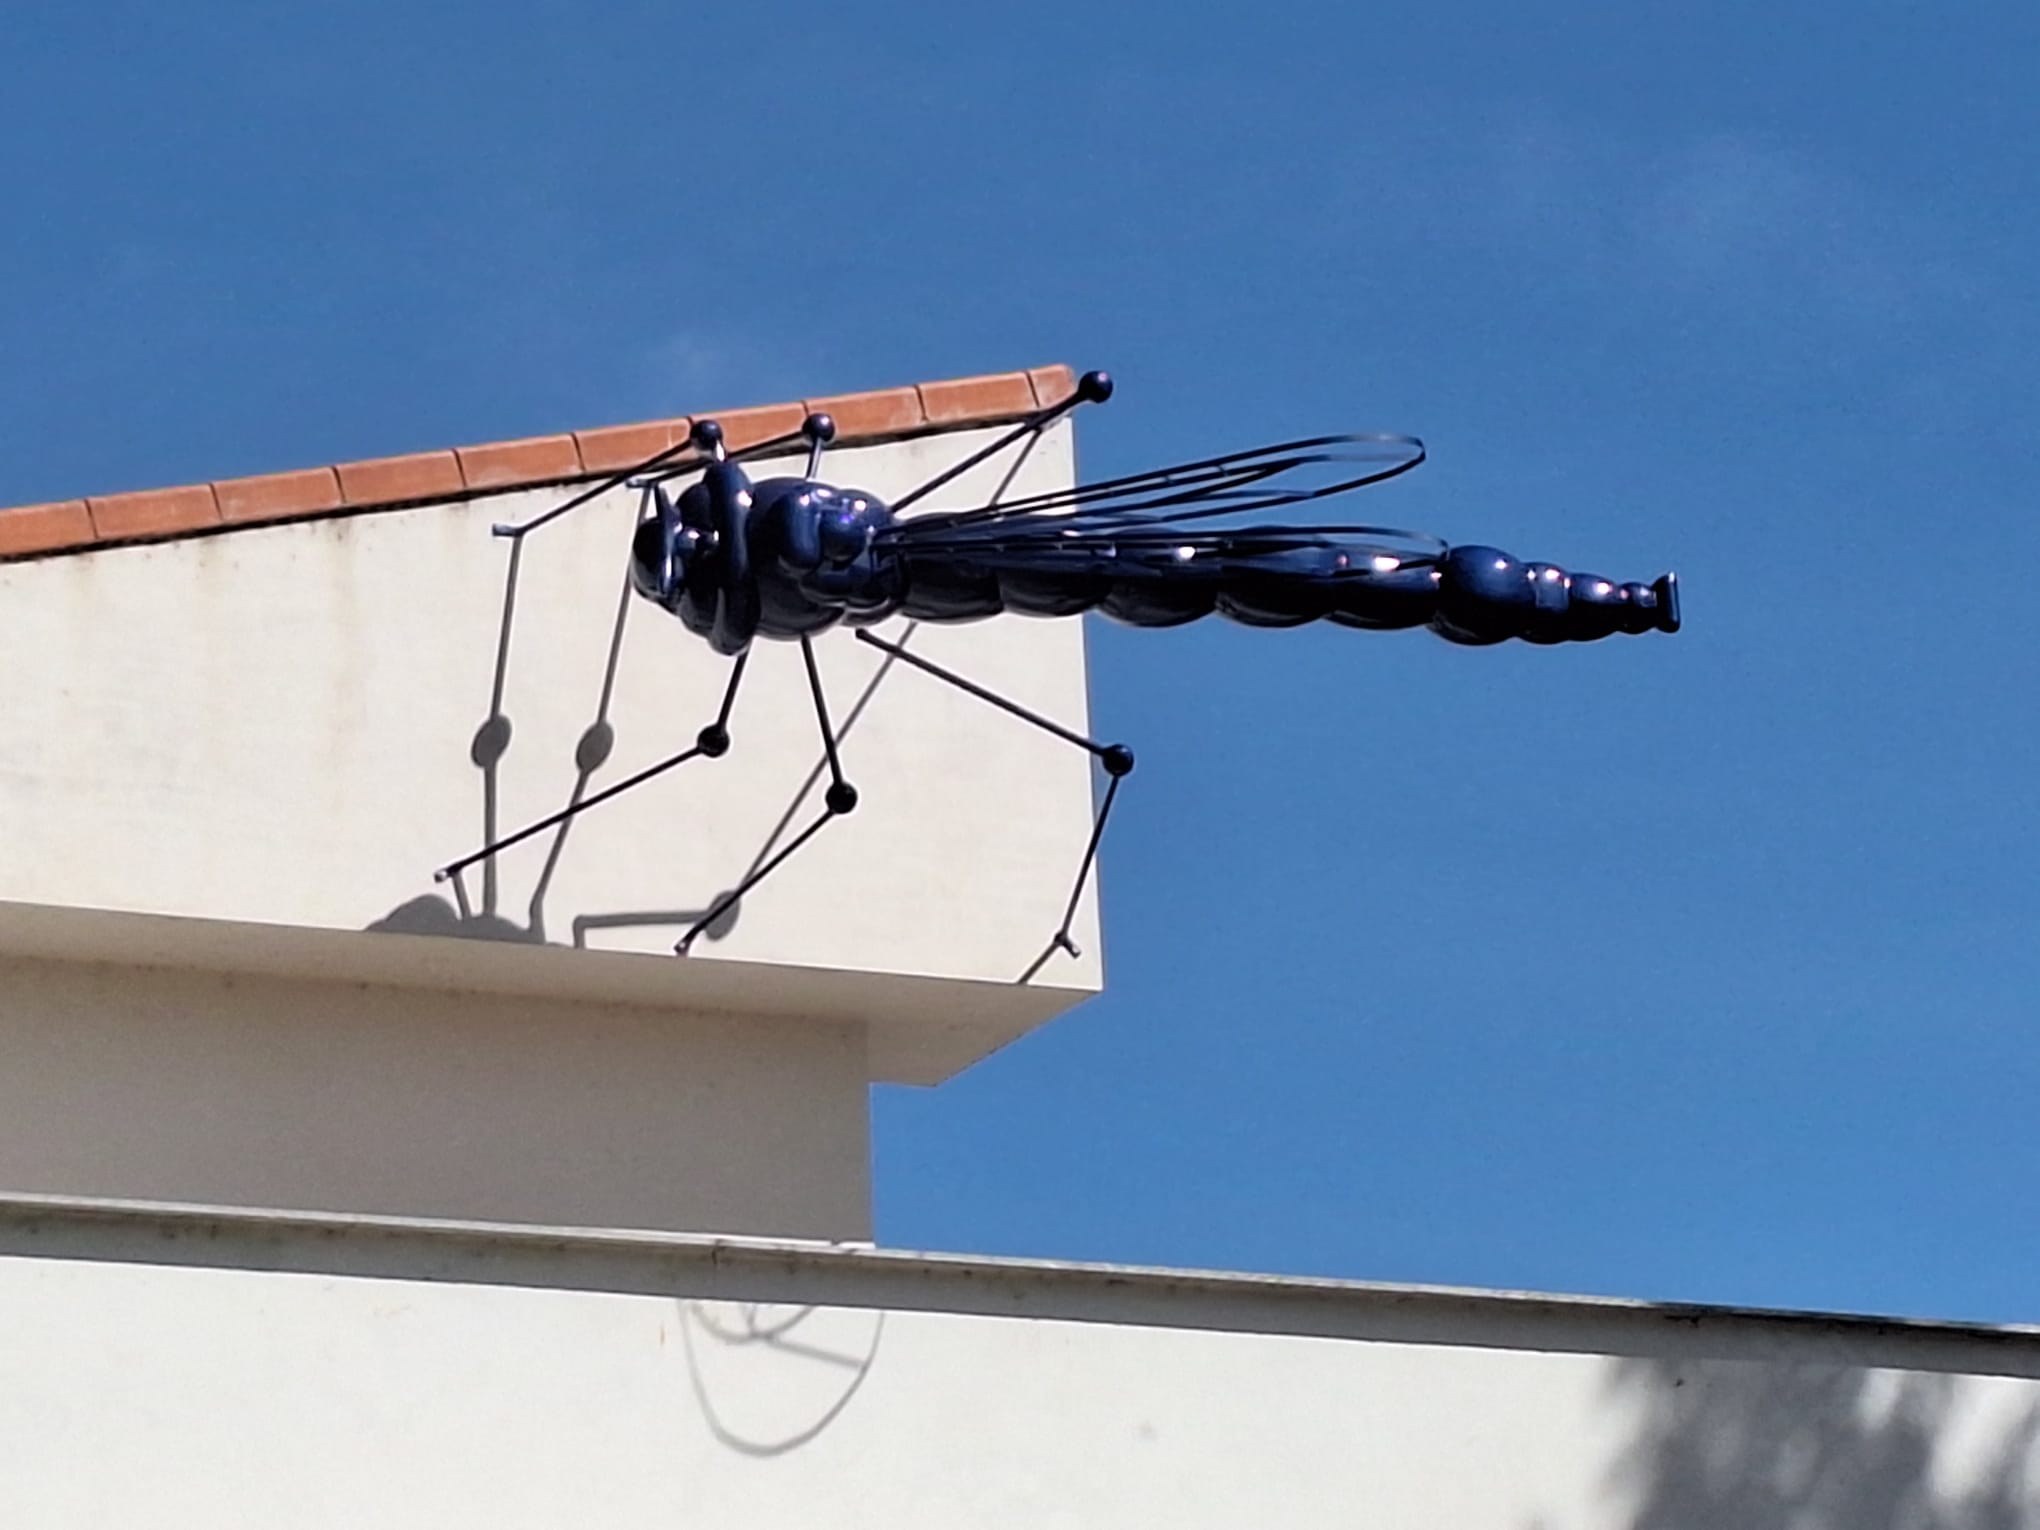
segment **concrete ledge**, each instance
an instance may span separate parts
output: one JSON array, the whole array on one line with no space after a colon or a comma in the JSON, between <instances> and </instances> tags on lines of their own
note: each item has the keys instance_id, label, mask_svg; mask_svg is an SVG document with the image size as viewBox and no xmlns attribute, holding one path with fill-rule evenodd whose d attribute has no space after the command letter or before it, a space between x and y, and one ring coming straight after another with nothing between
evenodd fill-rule
<instances>
[{"instance_id":1,"label":"concrete ledge","mask_svg":"<svg viewBox=\"0 0 2040 1530\"><path fill-rule=\"evenodd\" d=\"M2040 1330L1872 1317L1121 1266L909 1253L850 1245L232 1209L175 1203L0 1197L0 1257L222 1269L1054 1320L1507 1351L1861 1366L2040 1380Z\"/></svg>"},{"instance_id":2,"label":"concrete ledge","mask_svg":"<svg viewBox=\"0 0 2040 1530\"><path fill-rule=\"evenodd\" d=\"M813 968L784 963L674 957L476 938L359 932L0 901L0 958L236 974L459 995L489 995L630 1006L682 1014L864 1026L871 1081L932 1086L1091 996L1094 990L1040 981L1026 985L877 971Z\"/></svg>"}]
</instances>

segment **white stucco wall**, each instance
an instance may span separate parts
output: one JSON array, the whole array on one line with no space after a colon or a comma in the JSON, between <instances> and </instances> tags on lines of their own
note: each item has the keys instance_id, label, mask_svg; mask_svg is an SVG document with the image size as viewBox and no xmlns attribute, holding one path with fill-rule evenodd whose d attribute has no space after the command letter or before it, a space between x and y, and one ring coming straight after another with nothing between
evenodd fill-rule
<instances>
[{"instance_id":1,"label":"white stucco wall","mask_svg":"<svg viewBox=\"0 0 2040 1530\"><path fill-rule=\"evenodd\" d=\"M1055 955L1022 985L1058 923L1092 826L1089 756L834 632L816 646L858 811L831 824L683 960L672 945L697 915L820 812L822 743L798 648L759 644L729 722L735 744L466 872L455 895L432 871L484 842L687 747L715 716L731 667L669 617L621 593L639 496L624 487L517 543L490 535L576 492L537 490L0 565L0 1084L0 1191L855 1240L870 1236L868 1082L936 1082L1098 988L1096 892L1073 928L1083 956ZM1079 730L1087 718L1081 625L1016 619L911 631L912 648ZM895 498L998 436L982 429L831 453L824 476ZM1067 421L1019 463L1011 494L1065 486L1074 474ZM922 508L979 503L1015 465L1010 453L971 471Z\"/></svg>"},{"instance_id":2,"label":"white stucco wall","mask_svg":"<svg viewBox=\"0 0 2040 1530\"><path fill-rule=\"evenodd\" d=\"M524 542L506 663L498 664L511 545L488 532L560 500L548 490L0 565L0 900L348 931L451 931L455 905L431 871L481 843L489 822L504 831L563 806L576 779L576 749L599 712L636 496L622 489ZM1085 755L920 675L896 669L859 709L882 657L838 632L819 643L830 700L862 802L747 902L724 939L703 939L694 956L1009 983L1033 961L1057 923L1090 827L1091 769ZM477 934L666 955L691 918L820 808L807 783L822 754L797 648L761 644L737 704L729 757L696 763L575 823L547 884L548 835L467 874ZM729 666L667 616L631 601L607 711L615 743L591 790L686 747L715 712ZM1086 714L1081 625L1012 618L915 633L913 647L1080 729ZM978 430L834 454L825 476L894 496L992 437ZM1051 960L1038 983L1076 997L1100 982L1095 902L1087 898L1076 932L1084 958ZM1068 423L1051 430L1014 479L1014 494L1067 484L1073 474ZM509 745L491 772L472 758L499 681ZM1003 459L962 478L940 503L968 504L997 484Z\"/></svg>"},{"instance_id":3,"label":"white stucco wall","mask_svg":"<svg viewBox=\"0 0 2040 1530\"><path fill-rule=\"evenodd\" d=\"M313 1271L323 1254L285 1232L255 1250L297 1274L27 1258L19 1228L1 1230L0 1467L12 1524L649 1526L1376 1526L1428 1530L1699 1530L2029 1530L2040 1522L2040 1336L1928 1332L1455 1294L1025 1267L932 1266L882 1255L588 1249L532 1244L496 1267L482 1239L459 1253L384 1237L371 1261L440 1260L442 1280L366 1279ZM491 1272L528 1283L551 1269L574 1288L496 1287Z\"/></svg>"},{"instance_id":4,"label":"white stucco wall","mask_svg":"<svg viewBox=\"0 0 2040 1530\"><path fill-rule=\"evenodd\" d=\"M0 1192L151 1198L242 1206L861 1240L871 1234L865 1034L860 1026L677 1014L663 1009L150 969L15 961L0 970Z\"/></svg>"}]
</instances>

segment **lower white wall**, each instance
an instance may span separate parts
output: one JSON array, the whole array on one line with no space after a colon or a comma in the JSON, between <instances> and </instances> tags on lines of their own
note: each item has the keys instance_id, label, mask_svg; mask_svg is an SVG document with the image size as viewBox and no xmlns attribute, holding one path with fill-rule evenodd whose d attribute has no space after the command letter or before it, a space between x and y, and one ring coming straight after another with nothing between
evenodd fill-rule
<instances>
[{"instance_id":1,"label":"lower white wall","mask_svg":"<svg viewBox=\"0 0 2040 1530\"><path fill-rule=\"evenodd\" d=\"M30 961L0 961L0 1192L155 1199L404 1215L858 1240L870 1236L866 1062L862 1027L710 1017L619 1006Z\"/></svg>"},{"instance_id":2,"label":"lower white wall","mask_svg":"<svg viewBox=\"0 0 2040 1530\"><path fill-rule=\"evenodd\" d=\"M926 1311L813 1307L13 1257L0 1270L0 1480L9 1526L139 1525L631 1527L1283 1526L1568 1530L1687 1526L1740 1530L2015 1530L2040 1524L2040 1381L1833 1363L1781 1339L1771 1361L1538 1351L1533 1324L1510 1349L1171 1328L1166 1298L1148 1327Z\"/></svg>"}]
</instances>

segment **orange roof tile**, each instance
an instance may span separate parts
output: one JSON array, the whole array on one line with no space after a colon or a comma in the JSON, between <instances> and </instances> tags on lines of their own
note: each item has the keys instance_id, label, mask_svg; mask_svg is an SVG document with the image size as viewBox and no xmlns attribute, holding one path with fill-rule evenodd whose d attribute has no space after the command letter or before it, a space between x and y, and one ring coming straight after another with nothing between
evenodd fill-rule
<instances>
[{"instance_id":1,"label":"orange roof tile","mask_svg":"<svg viewBox=\"0 0 2040 1530\"><path fill-rule=\"evenodd\" d=\"M167 539L331 515L392 509L492 492L585 480L619 472L686 438L690 416L189 485L0 509L0 561L63 555L105 546ZM701 414L721 421L732 449L793 431L808 412L827 411L838 423L838 444L870 442L1002 422L1065 399L1076 387L1071 368L1056 366Z\"/></svg>"}]
</instances>

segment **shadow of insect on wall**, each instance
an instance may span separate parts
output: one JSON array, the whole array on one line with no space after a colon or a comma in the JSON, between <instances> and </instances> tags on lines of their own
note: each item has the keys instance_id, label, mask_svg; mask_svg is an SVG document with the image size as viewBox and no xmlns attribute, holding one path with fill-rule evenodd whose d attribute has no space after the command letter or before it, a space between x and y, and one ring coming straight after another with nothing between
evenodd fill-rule
<instances>
[{"instance_id":1,"label":"shadow of insect on wall","mask_svg":"<svg viewBox=\"0 0 2040 1530\"><path fill-rule=\"evenodd\" d=\"M709 1431L719 1442L743 1456L782 1456L815 1440L844 1414L870 1375L878 1355L888 1315L882 1310L824 1309L808 1306L769 1313L757 1303L681 1301L680 1328L690 1387Z\"/></svg>"},{"instance_id":2,"label":"shadow of insect on wall","mask_svg":"<svg viewBox=\"0 0 2040 1530\"><path fill-rule=\"evenodd\" d=\"M545 903L575 820L570 815L553 828L543 865L524 910L523 924L503 915L497 853L480 860L480 898L477 904L459 872L450 879L452 898L429 893L409 900L367 926L368 931L539 944L548 943ZM493 844L500 834L499 771L513 739L514 727L504 708L523 541L511 542L487 714L472 738L469 753L482 783L482 843ZM563 811L577 812L586 802L593 779L614 753L615 729L609 718L632 592L627 576L619 596L594 716L575 746L575 777ZM613 929L692 926L727 898L726 889L694 909L626 910L576 915L570 944L586 950L591 932ZM736 884L741 885L773 855L827 772L827 754L821 753ZM886 655L835 731L839 743L849 736L897 660ZM700 933L702 939L721 941L736 927L743 905L733 900ZM909 624L899 642L910 642L917 624Z\"/></svg>"}]
</instances>

